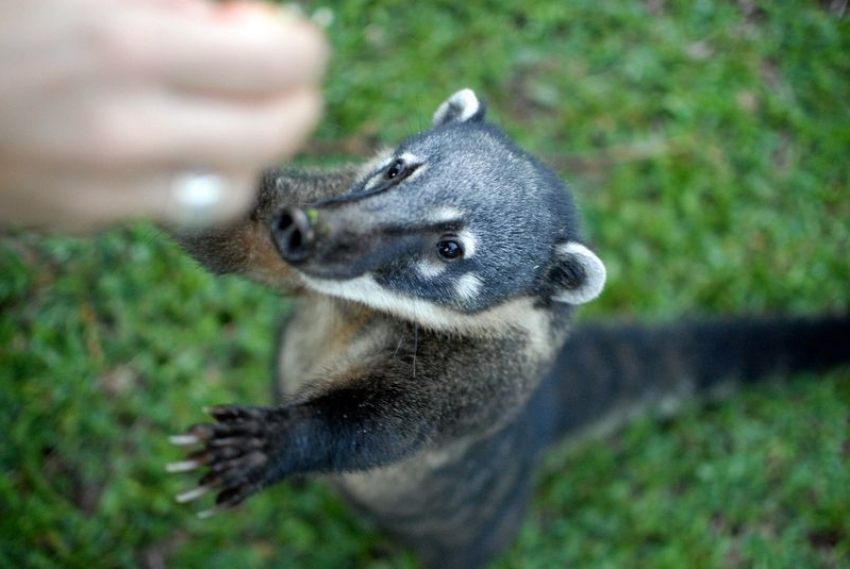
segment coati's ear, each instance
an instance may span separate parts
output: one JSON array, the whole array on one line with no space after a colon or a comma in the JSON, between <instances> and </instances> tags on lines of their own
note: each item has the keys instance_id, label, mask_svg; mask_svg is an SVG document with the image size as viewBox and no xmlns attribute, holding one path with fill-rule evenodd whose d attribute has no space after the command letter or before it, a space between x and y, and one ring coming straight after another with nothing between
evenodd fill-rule
<instances>
[{"instance_id":1,"label":"coati's ear","mask_svg":"<svg viewBox=\"0 0 850 569\"><path fill-rule=\"evenodd\" d=\"M432 121L434 127L453 122L471 122L483 120L486 110L485 106L471 89L467 88L455 93L440 105L434 114Z\"/></svg>"},{"instance_id":2,"label":"coati's ear","mask_svg":"<svg viewBox=\"0 0 850 569\"><path fill-rule=\"evenodd\" d=\"M587 247L575 241L567 241L556 246L552 263L546 276L548 283L552 290L552 300L574 304L581 304L591 301L601 293L606 280L606 270L601 260Z\"/></svg>"}]
</instances>

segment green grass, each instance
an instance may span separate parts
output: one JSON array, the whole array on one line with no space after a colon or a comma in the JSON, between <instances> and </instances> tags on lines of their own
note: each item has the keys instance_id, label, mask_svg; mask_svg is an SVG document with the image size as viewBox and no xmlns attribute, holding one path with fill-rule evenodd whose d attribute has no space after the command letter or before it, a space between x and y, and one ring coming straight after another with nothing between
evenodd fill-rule
<instances>
[{"instance_id":1,"label":"green grass","mask_svg":"<svg viewBox=\"0 0 850 569\"><path fill-rule=\"evenodd\" d=\"M327 85L327 114L311 148L324 161L358 154L424 128L440 100L460 87L472 86L489 102L491 118L559 169L578 193L591 238L610 270L610 283L602 298L583 312L584 319L612 316L654 321L698 314L846 311L850 306L850 24L814 2L563 1L430 3L358 1L330 4L336 17L328 32L336 50ZM204 522L170 498L193 481L163 473L163 464L181 458L165 437L202 418L201 406L221 402L268 402L273 335L287 302L245 282L204 274L151 226L141 224L85 240L17 235L0 240L0 564L6 567L387 567L414 567L414 560L345 509L321 483L281 484L229 514ZM550 452L541 467L535 500L517 541L498 567L850 567L850 373L845 371L752 390L711 408L691 408L669 421L643 419L612 438Z\"/></svg>"}]
</instances>

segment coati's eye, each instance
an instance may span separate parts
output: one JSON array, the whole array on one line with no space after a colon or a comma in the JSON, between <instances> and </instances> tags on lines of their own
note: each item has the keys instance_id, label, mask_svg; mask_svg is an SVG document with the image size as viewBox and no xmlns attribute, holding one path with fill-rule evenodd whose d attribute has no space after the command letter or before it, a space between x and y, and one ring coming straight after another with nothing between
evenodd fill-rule
<instances>
[{"instance_id":1,"label":"coati's eye","mask_svg":"<svg viewBox=\"0 0 850 569\"><path fill-rule=\"evenodd\" d=\"M451 239L443 239L438 242L437 249L439 255L446 260L454 260L461 257L464 253L462 245L457 240Z\"/></svg>"},{"instance_id":2,"label":"coati's eye","mask_svg":"<svg viewBox=\"0 0 850 569\"><path fill-rule=\"evenodd\" d=\"M388 167L384 174L384 177L389 180L393 179L403 173L405 168L405 164L403 160L398 159Z\"/></svg>"}]
</instances>

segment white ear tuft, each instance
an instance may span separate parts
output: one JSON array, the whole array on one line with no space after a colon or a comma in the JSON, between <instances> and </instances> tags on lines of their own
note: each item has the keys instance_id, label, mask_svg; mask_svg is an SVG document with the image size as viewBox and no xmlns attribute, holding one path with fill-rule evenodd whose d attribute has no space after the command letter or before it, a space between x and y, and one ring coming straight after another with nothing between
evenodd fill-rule
<instances>
[{"instance_id":1,"label":"white ear tuft","mask_svg":"<svg viewBox=\"0 0 850 569\"><path fill-rule=\"evenodd\" d=\"M604 287L606 279L606 269L601 260L589 249L578 242L570 241L558 246L555 253L556 257L555 265L550 272L550 279L555 288L555 293L551 296L554 300L571 304L584 304L596 298L600 294Z\"/></svg>"},{"instance_id":2,"label":"white ear tuft","mask_svg":"<svg viewBox=\"0 0 850 569\"><path fill-rule=\"evenodd\" d=\"M472 89L466 88L455 93L440 105L434 114L432 122L433 127L452 122L464 122L483 119L485 108Z\"/></svg>"}]
</instances>

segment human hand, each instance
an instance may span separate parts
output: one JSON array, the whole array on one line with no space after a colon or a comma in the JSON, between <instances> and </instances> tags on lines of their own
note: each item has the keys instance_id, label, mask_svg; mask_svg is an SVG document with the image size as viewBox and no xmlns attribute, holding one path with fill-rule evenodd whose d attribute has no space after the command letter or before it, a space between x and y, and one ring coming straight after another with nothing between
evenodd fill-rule
<instances>
[{"instance_id":1,"label":"human hand","mask_svg":"<svg viewBox=\"0 0 850 569\"><path fill-rule=\"evenodd\" d=\"M293 154L320 116L321 100L319 86L328 52L323 37L313 26L294 17L284 19L262 4L238 1L216 6L203 0L4 0L0 5L0 225L34 225L56 230L93 229L128 218L151 217L176 224L186 220L173 181L188 172L214 172L225 183L220 202L209 212L209 222L226 221L242 213L251 204L261 169Z\"/></svg>"}]
</instances>

